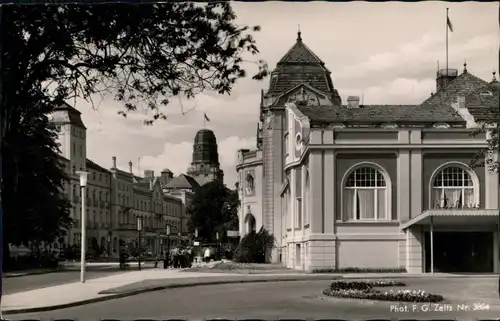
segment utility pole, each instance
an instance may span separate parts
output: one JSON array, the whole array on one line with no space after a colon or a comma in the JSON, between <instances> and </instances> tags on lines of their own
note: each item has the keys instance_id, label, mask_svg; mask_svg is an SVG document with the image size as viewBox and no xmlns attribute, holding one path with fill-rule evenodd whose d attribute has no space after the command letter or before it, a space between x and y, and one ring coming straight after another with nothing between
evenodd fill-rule
<instances>
[{"instance_id":1,"label":"utility pole","mask_svg":"<svg viewBox=\"0 0 500 321\"><path fill-rule=\"evenodd\" d=\"M1 302L3 291L3 263L4 259L3 252L3 213L2 192L3 188L2 157L2 151L3 139L6 128L5 109L3 102L3 67L2 63L4 54L3 45L3 6L4 5L0 4L0 319L4 320L3 319L1 308Z\"/></svg>"}]
</instances>

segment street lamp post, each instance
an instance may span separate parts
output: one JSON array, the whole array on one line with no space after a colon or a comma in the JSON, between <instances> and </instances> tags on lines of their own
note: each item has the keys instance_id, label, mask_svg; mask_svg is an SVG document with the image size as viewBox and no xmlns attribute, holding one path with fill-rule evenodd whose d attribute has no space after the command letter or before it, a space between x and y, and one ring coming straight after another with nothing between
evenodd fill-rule
<instances>
[{"instance_id":1,"label":"street lamp post","mask_svg":"<svg viewBox=\"0 0 500 321\"><path fill-rule=\"evenodd\" d=\"M220 243L219 236L219 232L216 232L216 236L217 248L217 260L218 258L219 257L221 252Z\"/></svg>"},{"instance_id":2,"label":"street lamp post","mask_svg":"<svg viewBox=\"0 0 500 321\"><path fill-rule=\"evenodd\" d=\"M138 240L138 270L141 271L141 239L142 221L142 217L138 215L137 218L137 222Z\"/></svg>"},{"instance_id":3,"label":"street lamp post","mask_svg":"<svg viewBox=\"0 0 500 321\"><path fill-rule=\"evenodd\" d=\"M81 264L80 279L81 283L85 283L85 269L86 247L86 192L87 178L89 173L85 171L78 171L77 174L79 174L80 179L81 197Z\"/></svg>"},{"instance_id":4,"label":"street lamp post","mask_svg":"<svg viewBox=\"0 0 500 321\"><path fill-rule=\"evenodd\" d=\"M112 256L111 255L111 231L109 231L107 237L107 247L108 257Z\"/></svg>"},{"instance_id":5,"label":"street lamp post","mask_svg":"<svg viewBox=\"0 0 500 321\"><path fill-rule=\"evenodd\" d=\"M164 269L167 268L168 268L170 256L170 240L171 226L168 224L166 224L165 228L166 228L167 246L167 250L165 254L165 258Z\"/></svg>"}]
</instances>

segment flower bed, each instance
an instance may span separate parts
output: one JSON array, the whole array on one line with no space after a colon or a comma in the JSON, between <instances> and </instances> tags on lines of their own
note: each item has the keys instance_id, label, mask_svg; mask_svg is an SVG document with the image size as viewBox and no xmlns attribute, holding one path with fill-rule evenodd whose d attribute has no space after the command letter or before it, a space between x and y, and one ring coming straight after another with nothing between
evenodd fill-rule
<instances>
[{"instance_id":1,"label":"flower bed","mask_svg":"<svg viewBox=\"0 0 500 321\"><path fill-rule=\"evenodd\" d=\"M405 286L405 283L394 281L335 281L331 283L330 287L324 290L322 294L329 296L345 298L375 300L409 302L440 302L444 298L440 295L428 293L423 290L400 290L396 291L392 290L384 292L379 291L374 289L374 287L384 287Z\"/></svg>"},{"instance_id":2,"label":"flower bed","mask_svg":"<svg viewBox=\"0 0 500 321\"><path fill-rule=\"evenodd\" d=\"M405 286L405 284L401 282L389 280L382 280L380 281L335 281L330 284L330 289L334 291L343 290L353 290L366 291L373 290L373 287L388 287Z\"/></svg>"}]
</instances>

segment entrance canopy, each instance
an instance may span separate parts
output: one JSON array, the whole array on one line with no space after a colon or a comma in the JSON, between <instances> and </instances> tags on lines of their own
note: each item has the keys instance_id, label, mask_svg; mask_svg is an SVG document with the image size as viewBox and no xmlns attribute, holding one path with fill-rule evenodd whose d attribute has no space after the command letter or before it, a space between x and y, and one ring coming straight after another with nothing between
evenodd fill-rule
<instances>
[{"instance_id":1,"label":"entrance canopy","mask_svg":"<svg viewBox=\"0 0 500 321\"><path fill-rule=\"evenodd\" d=\"M424 212L420 215L412 219L401 226L403 230L415 225L431 225L431 223L435 225L479 225L494 225L498 222L499 210L475 209L432 209Z\"/></svg>"}]
</instances>

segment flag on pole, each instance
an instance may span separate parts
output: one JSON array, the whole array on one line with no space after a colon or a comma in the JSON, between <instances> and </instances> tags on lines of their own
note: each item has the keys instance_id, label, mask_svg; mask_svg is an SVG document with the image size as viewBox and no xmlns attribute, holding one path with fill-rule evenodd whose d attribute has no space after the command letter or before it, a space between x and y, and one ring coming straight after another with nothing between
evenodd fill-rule
<instances>
[{"instance_id":1,"label":"flag on pole","mask_svg":"<svg viewBox=\"0 0 500 321\"><path fill-rule=\"evenodd\" d=\"M453 32L453 26L451 22L451 21L447 15L447 25L450 31Z\"/></svg>"},{"instance_id":2,"label":"flag on pole","mask_svg":"<svg viewBox=\"0 0 500 321\"><path fill-rule=\"evenodd\" d=\"M204 115L204 120L208 122L210 122L210 120L206 114L205 112Z\"/></svg>"}]
</instances>

